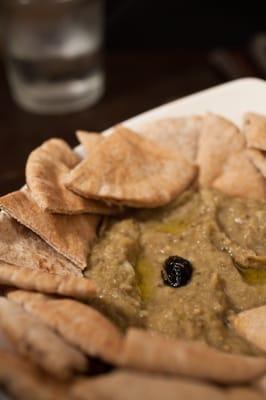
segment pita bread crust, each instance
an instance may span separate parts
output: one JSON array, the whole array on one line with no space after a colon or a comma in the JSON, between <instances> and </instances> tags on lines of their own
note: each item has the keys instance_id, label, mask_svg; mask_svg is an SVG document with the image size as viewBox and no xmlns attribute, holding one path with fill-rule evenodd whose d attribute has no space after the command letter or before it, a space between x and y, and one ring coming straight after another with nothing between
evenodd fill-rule
<instances>
[{"instance_id":1,"label":"pita bread crust","mask_svg":"<svg viewBox=\"0 0 266 400\"><path fill-rule=\"evenodd\" d=\"M266 178L266 159L265 155L262 151L255 149L248 149L247 151L247 155L256 168L260 171L262 175Z\"/></svg>"},{"instance_id":2,"label":"pita bread crust","mask_svg":"<svg viewBox=\"0 0 266 400\"><path fill-rule=\"evenodd\" d=\"M97 133L82 131L81 132L80 130L76 132L76 136L81 145L83 146L87 155L89 155L92 150L102 141L104 137L101 134Z\"/></svg>"},{"instance_id":3,"label":"pita bread crust","mask_svg":"<svg viewBox=\"0 0 266 400\"><path fill-rule=\"evenodd\" d=\"M266 305L244 311L235 316L232 321L232 324L237 333L253 344L261 350L266 352Z\"/></svg>"},{"instance_id":4,"label":"pita bread crust","mask_svg":"<svg viewBox=\"0 0 266 400\"><path fill-rule=\"evenodd\" d=\"M38 291L42 293L62 295L63 296L67 296L83 300L87 300L95 297L97 293L97 289L94 283L89 278L78 277L70 275L66 276L62 276L36 270L32 270L28 268L23 268L0 262L0 285L14 286L21 289Z\"/></svg>"},{"instance_id":5,"label":"pita bread crust","mask_svg":"<svg viewBox=\"0 0 266 400\"><path fill-rule=\"evenodd\" d=\"M183 340L174 340L155 334L132 328L128 332L125 339L124 349L122 353L120 362L122 366L135 368L149 372L157 372L166 373L211 380L220 383L239 383L251 381L263 375L266 370L266 359L224 353L208 346L200 342L191 342Z\"/></svg>"},{"instance_id":6,"label":"pita bread crust","mask_svg":"<svg viewBox=\"0 0 266 400\"><path fill-rule=\"evenodd\" d=\"M79 214L86 213L104 214L109 215L117 212L117 210L97 201L85 199L70 191L64 186L63 179L80 161L78 155L74 153L67 143L60 139L50 139L37 148L29 155L26 166L26 178L27 184L31 192L31 196L42 210L54 213L67 214Z\"/></svg>"},{"instance_id":7,"label":"pita bread crust","mask_svg":"<svg viewBox=\"0 0 266 400\"><path fill-rule=\"evenodd\" d=\"M58 253L51 247L34 233L3 212L0 212L0 259L1 261L21 267L46 272L54 273L62 276L67 275L73 275L82 276L81 270L63 256Z\"/></svg>"},{"instance_id":8,"label":"pita bread crust","mask_svg":"<svg viewBox=\"0 0 266 400\"><path fill-rule=\"evenodd\" d=\"M36 315L48 325L62 335L66 340L79 348L88 355L101 358L108 362L114 362L118 357L121 351L122 343L122 336L116 327L106 318L100 313L91 307L73 300L62 299L53 299L49 297L31 292L15 291L8 294L10 299L22 305L28 311Z\"/></svg>"},{"instance_id":9,"label":"pita bread crust","mask_svg":"<svg viewBox=\"0 0 266 400\"><path fill-rule=\"evenodd\" d=\"M199 141L199 145L197 161L199 168L199 185L202 187L211 187L212 184L220 175L226 162L230 157L243 150L245 146L245 139L237 127L231 122L220 116L210 113L204 117L203 122L202 130Z\"/></svg>"},{"instance_id":10,"label":"pita bread crust","mask_svg":"<svg viewBox=\"0 0 266 400\"><path fill-rule=\"evenodd\" d=\"M223 389L204 383L193 381L183 380L179 378L171 378L163 376L155 376L150 374L146 374L134 372L122 371L117 371L91 379L78 379L71 389L71 394L79 400L88 400L88 393L92 394L92 399L133 400L142 400L147 399L160 400L164 399L171 400L228 400L226 393Z\"/></svg>"},{"instance_id":11,"label":"pita bread crust","mask_svg":"<svg viewBox=\"0 0 266 400\"><path fill-rule=\"evenodd\" d=\"M9 394L20 400L52 400L67 399L68 387L63 384L57 382L42 372L39 371L34 365L22 358L1 349L0 354L0 386L3 386Z\"/></svg>"},{"instance_id":12,"label":"pita bread crust","mask_svg":"<svg viewBox=\"0 0 266 400\"><path fill-rule=\"evenodd\" d=\"M150 140L146 139L119 125L115 130L113 134L107 137L91 152L90 157L82 162L70 172L65 182L67 187L85 197L94 198L134 207L157 207L168 203L179 195L192 181L196 173L196 168L189 163L179 154L165 149Z\"/></svg>"},{"instance_id":13,"label":"pita bread crust","mask_svg":"<svg viewBox=\"0 0 266 400\"><path fill-rule=\"evenodd\" d=\"M71 261L82 270L86 268L87 264L87 258L96 235L96 229L99 221L99 217L95 215L90 215L86 214L69 216L70 215L57 215L48 213L41 210L31 198L29 190L24 187L23 190L14 192L0 198L0 207L9 215L38 235L59 253Z\"/></svg>"},{"instance_id":14,"label":"pita bread crust","mask_svg":"<svg viewBox=\"0 0 266 400\"><path fill-rule=\"evenodd\" d=\"M234 155L226 162L220 175L213 183L213 188L220 190L229 196L233 196L258 200L265 200L266 196L266 182L264 178L248 158L247 153L244 151Z\"/></svg>"},{"instance_id":15,"label":"pita bread crust","mask_svg":"<svg viewBox=\"0 0 266 400\"><path fill-rule=\"evenodd\" d=\"M68 378L73 374L74 370L79 371L84 371L87 367L87 361L85 356L79 351L67 343L54 332L49 327L16 304L0 296L0 325L4 330L22 355L29 358L49 373L54 374L59 378Z\"/></svg>"},{"instance_id":16,"label":"pita bread crust","mask_svg":"<svg viewBox=\"0 0 266 400\"><path fill-rule=\"evenodd\" d=\"M202 116L190 116L188 117L170 118L166 118L139 125L136 129L137 132L167 148L168 149L177 151L180 154L187 160L192 163L196 161L199 137L202 129Z\"/></svg>"},{"instance_id":17,"label":"pita bread crust","mask_svg":"<svg viewBox=\"0 0 266 400\"><path fill-rule=\"evenodd\" d=\"M244 113L243 130L244 131L246 138L248 147L255 148L266 151L266 117L263 115L255 113L250 112L245 114Z\"/></svg>"}]
</instances>

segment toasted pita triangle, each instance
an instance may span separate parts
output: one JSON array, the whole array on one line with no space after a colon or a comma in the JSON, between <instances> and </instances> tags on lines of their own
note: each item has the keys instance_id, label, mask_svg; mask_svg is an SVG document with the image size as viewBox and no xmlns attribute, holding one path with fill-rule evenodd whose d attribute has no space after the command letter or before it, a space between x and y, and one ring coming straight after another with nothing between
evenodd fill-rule
<instances>
[{"instance_id":1,"label":"toasted pita triangle","mask_svg":"<svg viewBox=\"0 0 266 400\"><path fill-rule=\"evenodd\" d=\"M87 354L94 357L99 357L109 362L114 362L118 357L121 351L122 343L122 336L116 327L110 321L97 311L91 307L73 300L62 299L56 299L36 293L21 291L13 291L8 294L9 298L17 303L22 304L25 309L37 316L48 325L59 333L70 343L79 348Z\"/></svg>"},{"instance_id":2,"label":"toasted pita triangle","mask_svg":"<svg viewBox=\"0 0 266 400\"><path fill-rule=\"evenodd\" d=\"M76 134L77 138L81 144L84 148L86 153L88 154L99 144L103 138L102 134L89 132L81 131L77 131Z\"/></svg>"},{"instance_id":3,"label":"toasted pita triangle","mask_svg":"<svg viewBox=\"0 0 266 400\"><path fill-rule=\"evenodd\" d=\"M253 147L261 150L265 150L266 152L266 116L255 113L250 113L252 112L244 114L243 130L246 136L247 143L248 147Z\"/></svg>"},{"instance_id":4,"label":"toasted pita triangle","mask_svg":"<svg viewBox=\"0 0 266 400\"><path fill-rule=\"evenodd\" d=\"M199 166L199 183L201 187L210 187L215 179L220 176L224 165L231 156L244 149L245 145L245 141L244 136L233 123L217 115L210 113L204 117L203 122L201 136L200 134L197 162Z\"/></svg>"},{"instance_id":5,"label":"toasted pita triangle","mask_svg":"<svg viewBox=\"0 0 266 400\"><path fill-rule=\"evenodd\" d=\"M240 313L233 318L232 322L233 326L238 334L255 345L260 349L266 352L266 305L260 307L247 310Z\"/></svg>"},{"instance_id":6,"label":"toasted pita triangle","mask_svg":"<svg viewBox=\"0 0 266 400\"><path fill-rule=\"evenodd\" d=\"M71 276L73 275L62 276L36 270L32 270L28 268L23 268L0 262L0 285L14 286L21 289L38 291L43 293L67 296L83 300L87 300L95 297L97 293L97 287L90 279L81 277Z\"/></svg>"},{"instance_id":7,"label":"toasted pita triangle","mask_svg":"<svg viewBox=\"0 0 266 400\"><path fill-rule=\"evenodd\" d=\"M46 400L67 399L69 389L67 385L58 382L42 371L39 371L36 366L25 359L1 349L0 354L0 387L4 387L7 392L15 398L21 400Z\"/></svg>"},{"instance_id":8,"label":"toasted pita triangle","mask_svg":"<svg viewBox=\"0 0 266 400\"><path fill-rule=\"evenodd\" d=\"M266 177L266 156L265 152L255 149L248 149L247 152L247 154L249 158L255 166L261 173L264 177L265 179Z\"/></svg>"},{"instance_id":9,"label":"toasted pita triangle","mask_svg":"<svg viewBox=\"0 0 266 400\"><path fill-rule=\"evenodd\" d=\"M70 393L79 400L88 400L88 392L93 399L132 400L193 400L228 400L227 392L221 388L205 383L177 378L148 374L129 371L118 370L108 374L102 375L92 379L88 378L78 379L71 388ZM243 397L237 400L248 400Z\"/></svg>"},{"instance_id":10,"label":"toasted pita triangle","mask_svg":"<svg viewBox=\"0 0 266 400\"><path fill-rule=\"evenodd\" d=\"M198 146L198 141L202 126L202 117L198 116L189 116L191 117L170 118L166 118L141 125L136 128L136 132L143 134L144 136L157 142L161 145L171 150L175 150L187 160L193 163L196 159Z\"/></svg>"},{"instance_id":11,"label":"toasted pita triangle","mask_svg":"<svg viewBox=\"0 0 266 400\"><path fill-rule=\"evenodd\" d=\"M172 152L161 147L154 142L144 138L121 126L116 128L113 134L103 140L95 148L91 153L89 158L83 161L71 172L66 180L67 187L85 197L112 201L120 204L124 204L136 207L154 207L163 205L168 203L184 190L192 181L197 170L181 156L177 152Z\"/></svg>"},{"instance_id":12,"label":"toasted pita triangle","mask_svg":"<svg viewBox=\"0 0 266 400\"><path fill-rule=\"evenodd\" d=\"M56 251L34 233L3 212L0 212L0 260L10 264L25 268L30 268L35 270L53 273L60 275L69 275L69 274L82 276L81 270L70 261Z\"/></svg>"},{"instance_id":13,"label":"toasted pita triangle","mask_svg":"<svg viewBox=\"0 0 266 400\"><path fill-rule=\"evenodd\" d=\"M45 142L31 153L28 158L26 166L26 178L27 184L31 192L32 197L41 209L51 212L65 214L80 214L85 212L99 214L114 214L117 210L97 201L85 199L70 191L64 186L63 181L64 176L79 163L80 159L62 139L52 139Z\"/></svg>"},{"instance_id":14,"label":"toasted pita triangle","mask_svg":"<svg viewBox=\"0 0 266 400\"><path fill-rule=\"evenodd\" d=\"M28 189L24 188L23 190L14 192L0 198L0 207L13 218L33 231L57 251L71 261L81 269L85 269L87 264L87 257L90 251L91 246L96 236L96 228L99 221L99 217L95 215L91 215L87 214L70 216L66 215L50 214L40 209L36 203L32 200Z\"/></svg>"},{"instance_id":15,"label":"toasted pita triangle","mask_svg":"<svg viewBox=\"0 0 266 400\"><path fill-rule=\"evenodd\" d=\"M29 358L49 373L54 374L60 378L66 378L72 375L73 371L83 371L87 369L87 362L86 358L81 352L70 345L66 342L45 324L40 320L29 313L15 303L0 296L0 325L4 330L15 345L21 355Z\"/></svg>"},{"instance_id":16,"label":"toasted pita triangle","mask_svg":"<svg viewBox=\"0 0 266 400\"><path fill-rule=\"evenodd\" d=\"M266 197L266 181L252 163L247 156L247 153L244 151L238 153L234 155L224 164L223 169L220 176L214 180L213 187L225 193L230 196L234 196L239 197L248 198L256 200L264 200Z\"/></svg>"},{"instance_id":17,"label":"toasted pita triangle","mask_svg":"<svg viewBox=\"0 0 266 400\"><path fill-rule=\"evenodd\" d=\"M151 372L158 372L211 380L220 383L238 383L251 381L265 374L266 362L265 358L252 357L230 354L219 351L200 342L192 342L167 338L158 334L147 332L133 328L128 331L120 361L123 366L130 367Z\"/></svg>"}]
</instances>

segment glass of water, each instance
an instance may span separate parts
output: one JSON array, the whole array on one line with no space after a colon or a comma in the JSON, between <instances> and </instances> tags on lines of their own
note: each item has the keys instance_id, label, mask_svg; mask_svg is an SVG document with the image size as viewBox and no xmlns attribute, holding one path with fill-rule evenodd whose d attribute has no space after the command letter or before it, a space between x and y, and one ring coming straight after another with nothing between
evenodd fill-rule
<instances>
[{"instance_id":1,"label":"glass of water","mask_svg":"<svg viewBox=\"0 0 266 400\"><path fill-rule=\"evenodd\" d=\"M81 110L94 103L99 99L104 90L104 73L102 61L102 53L104 16L104 0L5 0L5 36L4 45L6 57L7 74L14 99L24 108L30 111L41 113L62 113Z\"/></svg>"}]
</instances>

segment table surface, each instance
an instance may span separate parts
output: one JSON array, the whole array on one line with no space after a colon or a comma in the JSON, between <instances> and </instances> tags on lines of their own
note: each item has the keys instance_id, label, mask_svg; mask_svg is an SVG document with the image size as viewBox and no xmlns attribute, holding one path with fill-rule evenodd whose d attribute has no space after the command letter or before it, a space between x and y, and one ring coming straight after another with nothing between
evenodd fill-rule
<instances>
[{"instance_id":1,"label":"table surface","mask_svg":"<svg viewBox=\"0 0 266 400\"><path fill-rule=\"evenodd\" d=\"M94 131L100 131L128 118L167 102L226 81L209 65L207 56L204 52L196 51L187 52L180 51L145 53L133 52L127 53L121 52L106 54L106 91L104 97L94 106L84 111L61 116L42 116L29 113L22 110L14 103L10 95L5 75L4 67L0 64L0 102L1 106L0 131L0 195L18 189L25 181L25 163L29 152L50 137L61 137L68 141L72 146L77 144L74 132L78 129Z\"/></svg>"}]
</instances>

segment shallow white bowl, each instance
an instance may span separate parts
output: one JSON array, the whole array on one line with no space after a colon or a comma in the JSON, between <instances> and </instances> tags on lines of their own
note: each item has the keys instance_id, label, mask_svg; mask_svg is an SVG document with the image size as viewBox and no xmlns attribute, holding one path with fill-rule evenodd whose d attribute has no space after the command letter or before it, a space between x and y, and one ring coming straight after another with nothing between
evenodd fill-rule
<instances>
[{"instance_id":1,"label":"shallow white bowl","mask_svg":"<svg viewBox=\"0 0 266 400\"><path fill-rule=\"evenodd\" d=\"M125 121L117 121L117 123L122 123L128 127L133 129L137 129L138 125L163 118L181 116L211 112L217 113L227 118L240 125L243 113L250 111L266 114L266 81L255 78L245 78L232 81L188 96L166 104L153 109L138 115ZM84 154L81 146L74 148L82 157ZM111 133L111 128L103 132L107 134Z\"/></svg>"}]
</instances>

